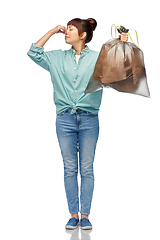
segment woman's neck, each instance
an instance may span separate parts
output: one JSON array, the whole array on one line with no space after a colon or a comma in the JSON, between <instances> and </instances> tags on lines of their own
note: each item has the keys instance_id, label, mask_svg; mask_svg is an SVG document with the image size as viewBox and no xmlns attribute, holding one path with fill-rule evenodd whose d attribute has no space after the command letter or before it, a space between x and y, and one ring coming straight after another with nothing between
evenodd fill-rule
<instances>
[{"instance_id":1,"label":"woman's neck","mask_svg":"<svg viewBox=\"0 0 160 240\"><path fill-rule=\"evenodd\" d=\"M85 49L85 44L81 45L83 44L79 45L76 45L72 46L72 49L76 50L75 51L75 55L80 55L81 54L81 50Z\"/></svg>"}]
</instances>

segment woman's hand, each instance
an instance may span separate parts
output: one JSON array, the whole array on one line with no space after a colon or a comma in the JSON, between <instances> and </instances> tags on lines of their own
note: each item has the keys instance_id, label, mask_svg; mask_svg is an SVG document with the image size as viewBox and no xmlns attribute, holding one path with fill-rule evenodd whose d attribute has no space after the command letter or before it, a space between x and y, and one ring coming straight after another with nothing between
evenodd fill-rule
<instances>
[{"instance_id":1,"label":"woman's hand","mask_svg":"<svg viewBox=\"0 0 160 240\"><path fill-rule=\"evenodd\" d=\"M61 33L66 34L67 29L66 28L65 26L59 25L54 29L56 29L56 33Z\"/></svg>"},{"instance_id":2,"label":"woman's hand","mask_svg":"<svg viewBox=\"0 0 160 240\"><path fill-rule=\"evenodd\" d=\"M123 34L119 35L121 41L123 42L127 42L128 40L128 34L126 33L121 33Z\"/></svg>"}]
</instances>

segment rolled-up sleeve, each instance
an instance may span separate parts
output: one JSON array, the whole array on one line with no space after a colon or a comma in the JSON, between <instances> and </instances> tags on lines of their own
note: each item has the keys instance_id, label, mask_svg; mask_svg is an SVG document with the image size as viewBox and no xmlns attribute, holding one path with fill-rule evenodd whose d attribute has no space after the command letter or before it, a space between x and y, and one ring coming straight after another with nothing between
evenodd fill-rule
<instances>
[{"instance_id":1,"label":"rolled-up sleeve","mask_svg":"<svg viewBox=\"0 0 160 240\"><path fill-rule=\"evenodd\" d=\"M36 63L40 66L47 70L48 71L49 71L50 63L51 63L50 60L48 52L44 52L44 48L43 47L39 47L33 43L32 44L29 51L27 53L28 56Z\"/></svg>"}]
</instances>

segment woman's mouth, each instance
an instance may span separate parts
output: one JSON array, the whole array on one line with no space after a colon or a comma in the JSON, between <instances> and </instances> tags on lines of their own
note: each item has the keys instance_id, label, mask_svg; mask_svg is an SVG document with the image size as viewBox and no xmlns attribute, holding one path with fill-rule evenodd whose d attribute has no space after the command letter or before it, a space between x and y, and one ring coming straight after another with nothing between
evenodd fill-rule
<instances>
[{"instance_id":1,"label":"woman's mouth","mask_svg":"<svg viewBox=\"0 0 160 240\"><path fill-rule=\"evenodd\" d=\"M66 39L68 39L70 37L66 35L65 38Z\"/></svg>"}]
</instances>

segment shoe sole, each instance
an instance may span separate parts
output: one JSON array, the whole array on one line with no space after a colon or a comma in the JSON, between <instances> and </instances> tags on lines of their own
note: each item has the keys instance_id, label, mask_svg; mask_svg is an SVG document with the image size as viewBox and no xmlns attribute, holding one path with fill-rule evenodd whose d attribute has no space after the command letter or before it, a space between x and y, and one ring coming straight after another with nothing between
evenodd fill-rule
<instances>
[{"instance_id":1,"label":"shoe sole","mask_svg":"<svg viewBox=\"0 0 160 240\"><path fill-rule=\"evenodd\" d=\"M82 230L91 230L92 228L92 226L84 226L86 227L81 227Z\"/></svg>"},{"instance_id":2,"label":"shoe sole","mask_svg":"<svg viewBox=\"0 0 160 240\"><path fill-rule=\"evenodd\" d=\"M78 226L68 226L70 225L67 226L66 224L65 228L69 230L73 230L77 228L79 226L79 222L77 225Z\"/></svg>"}]
</instances>

